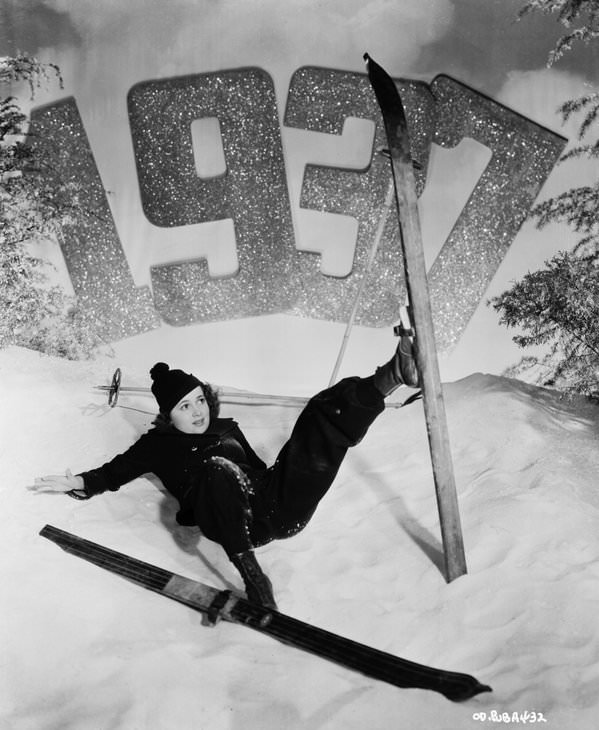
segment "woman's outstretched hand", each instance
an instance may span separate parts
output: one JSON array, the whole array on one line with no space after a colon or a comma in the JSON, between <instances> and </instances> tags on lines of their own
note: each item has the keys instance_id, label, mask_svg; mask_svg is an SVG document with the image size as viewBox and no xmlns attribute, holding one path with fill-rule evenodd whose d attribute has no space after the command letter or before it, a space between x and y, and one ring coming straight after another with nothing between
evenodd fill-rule
<instances>
[{"instance_id":1,"label":"woman's outstretched hand","mask_svg":"<svg viewBox=\"0 0 599 730\"><path fill-rule=\"evenodd\" d=\"M31 489L41 493L48 492L68 493L73 490L79 491L84 489L84 482L82 477L73 475L69 468L64 475L51 475L35 478L34 483Z\"/></svg>"}]
</instances>

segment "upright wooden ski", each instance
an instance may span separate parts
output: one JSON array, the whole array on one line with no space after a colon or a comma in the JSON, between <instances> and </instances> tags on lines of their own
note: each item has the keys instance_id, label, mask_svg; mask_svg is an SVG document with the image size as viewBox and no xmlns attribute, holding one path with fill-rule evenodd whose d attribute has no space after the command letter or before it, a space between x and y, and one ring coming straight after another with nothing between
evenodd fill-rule
<instances>
[{"instance_id":1,"label":"upright wooden ski","mask_svg":"<svg viewBox=\"0 0 599 730\"><path fill-rule=\"evenodd\" d=\"M406 282L416 336L415 341L416 361L420 376L440 522L444 551L446 577L449 582L467 572L444 402L440 379L422 240L417 204L416 188L407 122L397 87L389 75L365 53L369 78L381 110L389 146L406 272Z\"/></svg>"},{"instance_id":2,"label":"upright wooden ski","mask_svg":"<svg viewBox=\"0 0 599 730\"><path fill-rule=\"evenodd\" d=\"M212 623L220 619L244 625L284 642L368 676L401 687L421 688L439 692L452 701L463 701L492 688L481 684L471 675L446 671L414 663L350 640L246 600L228 591L222 591L104 547L47 524L39 533L66 551L119 575L141 586L177 601L206 614Z\"/></svg>"}]
</instances>

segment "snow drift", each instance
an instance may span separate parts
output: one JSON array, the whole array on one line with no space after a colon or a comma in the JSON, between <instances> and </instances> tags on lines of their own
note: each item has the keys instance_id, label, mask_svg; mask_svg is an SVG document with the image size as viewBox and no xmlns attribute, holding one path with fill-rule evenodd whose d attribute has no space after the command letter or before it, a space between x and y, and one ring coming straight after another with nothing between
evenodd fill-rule
<instances>
[{"instance_id":1,"label":"snow drift","mask_svg":"<svg viewBox=\"0 0 599 730\"><path fill-rule=\"evenodd\" d=\"M444 580L437 512L421 402L385 412L347 458L334 485L303 534L259 549L260 560L273 580L281 612L414 661L472 674L495 691L455 705L436 693L387 686L232 624L203 627L200 615L67 554L37 535L46 522L143 560L219 587L241 589L240 579L219 546L175 522L176 505L155 480L141 478L113 493L84 502L26 490L36 476L96 466L125 448L152 423L154 402L144 395L123 398L114 410L93 386L108 382L114 362L72 363L13 347L0 353L2 500L0 563L2 586L2 678L0 693L1 727L13 730L149 730L213 728L237 730L405 728L454 730L482 726L496 718L519 725L534 721L564 730L594 728L599 708L599 644L596 618L599 612L599 494L597 490L599 408L592 403L496 376L477 374L444 386L469 573L448 585ZM261 457L272 460L291 429L297 410L288 406L224 406L224 415L236 417ZM147 375L139 372L130 383L147 385Z\"/></svg>"}]
</instances>

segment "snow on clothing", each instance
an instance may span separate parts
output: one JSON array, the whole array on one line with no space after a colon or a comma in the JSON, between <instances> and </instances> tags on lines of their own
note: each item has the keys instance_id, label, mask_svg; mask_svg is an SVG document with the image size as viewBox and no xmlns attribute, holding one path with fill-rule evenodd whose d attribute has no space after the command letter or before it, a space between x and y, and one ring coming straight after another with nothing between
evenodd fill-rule
<instances>
[{"instance_id":1,"label":"snow on clothing","mask_svg":"<svg viewBox=\"0 0 599 730\"><path fill-rule=\"evenodd\" d=\"M100 467L80 474L84 481L86 495L91 496L110 490L115 491L124 484L146 473L154 473L181 505L176 519L182 524L198 526L205 536L221 544L229 556L296 533L305 526L334 479L348 448L361 440L376 417L384 408L383 397L373 384L372 378L351 377L343 380L313 397L300 414L289 439L280 452L274 464L269 469L253 450L236 422L229 418L214 418L204 434L186 434L172 427L158 426L146 433L126 451Z\"/></svg>"}]
</instances>

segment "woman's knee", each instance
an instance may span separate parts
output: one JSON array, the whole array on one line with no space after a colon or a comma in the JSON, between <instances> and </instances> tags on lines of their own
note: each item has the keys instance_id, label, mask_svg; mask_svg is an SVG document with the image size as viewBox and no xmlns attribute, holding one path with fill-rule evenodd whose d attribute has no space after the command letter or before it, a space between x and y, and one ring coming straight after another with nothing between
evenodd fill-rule
<instances>
[{"instance_id":1,"label":"woman's knee","mask_svg":"<svg viewBox=\"0 0 599 730\"><path fill-rule=\"evenodd\" d=\"M201 480L210 491L221 497L225 495L236 494L240 492L245 496L251 491L251 486L249 478L237 464L223 457L217 456L213 456L204 463L201 476Z\"/></svg>"}]
</instances>

